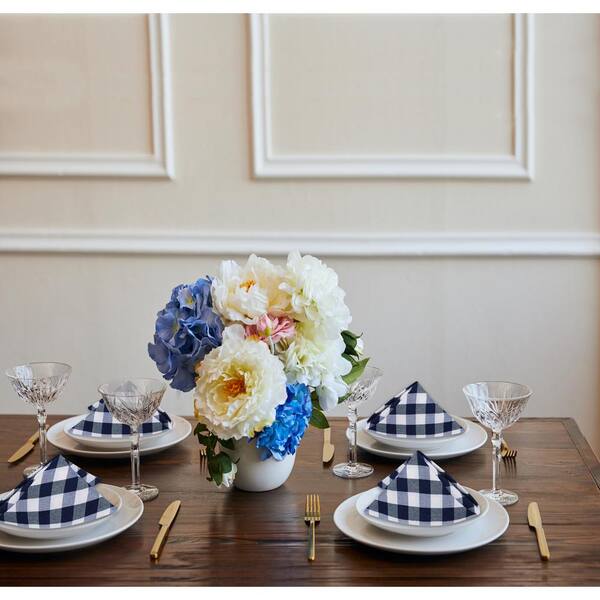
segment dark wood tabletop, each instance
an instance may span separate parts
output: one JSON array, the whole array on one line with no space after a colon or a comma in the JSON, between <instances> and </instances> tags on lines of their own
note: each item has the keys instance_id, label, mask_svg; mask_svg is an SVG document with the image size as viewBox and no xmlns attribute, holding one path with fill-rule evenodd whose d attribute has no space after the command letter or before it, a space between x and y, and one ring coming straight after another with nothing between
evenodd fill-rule
<instances>
[{"instance_id":1,"label":"dark wood tabletop","mask_svg":"<svg viewBox=\"0 0 600 600\"><path fill-rule=\"evenodd\" d=\"M572 419L523 419L507 432L507 441L518 450L516 471L503 473L506 486L521 495L518 504L508 508L511 523L505 535L487 546L460 554L430 557L393 554L360 545L339 532L332 521L333 510L346 498L371 487L400 463L361 453L361 458L377 467L373 477L353 481L336 478L321 462L322 432L310 428L300 448L292 476L283 487L268 493L255 493L217 489L200 475L198 441L192 437L176 447L142 459L142 480L159 486L160 497L146 504L144 514L138 523L114 539L78 551L45 555L23 555L0 551L0 585L444 585L600 585L600 464ZM491 452L488 445L468 455L438 462L463 484L478 489L490 485ZM3 415L0 421L0 456L5 460L34 430L34 417ZM317 531L317 560L312 564L306 558L307 528L302 520L306 493L320 493L322 519ZM127 460L111 461L71 457L74 462L112 484L128 484L130 474ZM163 509L176 498L183 503L158 564L150 560L149 554ZM538 501L551 553L550 562L540 561L534 532L527 525L527 504ZM38 457L32 453L17 465L0 464L0 490L12 489L21 479L22 468ZM336 448L335 463L345 458L344 420L333 419L332 440Z\"/></svg>"}]
</instances>

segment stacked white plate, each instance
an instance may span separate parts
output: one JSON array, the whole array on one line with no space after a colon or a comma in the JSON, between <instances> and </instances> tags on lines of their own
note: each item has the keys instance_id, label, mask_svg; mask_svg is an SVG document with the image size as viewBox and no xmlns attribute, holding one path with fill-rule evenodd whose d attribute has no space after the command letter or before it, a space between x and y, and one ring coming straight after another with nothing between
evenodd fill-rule
<instances>
[{"instance_id":1,"label":"stacked white plate","mask_svg":"<svg viewBox=\"0 0 600 600\"><path fill-rule=\"evenodd\" d=\"M432 459L441 459L457 457L471 452L483 446L487 440L487 433L480 425L459 417L453 417L463 428L463 432L457 435L436 437L402 437L384 434L369 430L367 426L367 419L360 420L357 424L357 446L371 453L388 458L409 458L416 450L420 450Z\"/></svg>"},{"instance_id":2,"label":"stacked white plate","mask_svg":"<svg viewBox=\"0 0 600 600\"><path fill-rule=\"evenodd\" d=\"M130 457L130 441L128 437L116 439L111 437L88 437L72 435L70 429L88 415L84 414L66 419L55 424L48 430L47 439L51 444L67 454L87 457L117 459ZM178 444L185 440L192 433L192 426L190 422L180 416L171 416L173 427L168 430L155 433L142 435L140 439L140 452L142 456L159 452Z\"/></svg>"},{"instance_id":3,"label":"stacked white plate","mask_svg":"<svg viewBox=\"0 0 600 600\"><path fill-rule=\"evenodd\" d=\"M17 525L0 522L0 549L9 551L25 553L45 553L58 552L77 549L96 544L116 536L135 524L143 514L143 502L133 493L125 489L105 484L97 484L97 490L118 509L110 514L92 522L74 525L68 525L52 529L43 529L21 525Z\"/></svg>"},{"instance_id":4,"label":"stacked white plate","mask_svg":"<svg viewBox=\"0 0 600 600\"><path fill-rule=\"evenodd\" d=\"M378 486L349 498L340 504L334 514L334 523L342 533L359 542L375 548L398 553L431 555L436 554L447 554L461 552L485 545L500 537L507 529L509 522L508 513L500 504L483 496L470 488L466 488L480 506L480 514L458 523L442 526L400 524L368 515L365 510L382 491Z\"/></svg>"}]
</instances>

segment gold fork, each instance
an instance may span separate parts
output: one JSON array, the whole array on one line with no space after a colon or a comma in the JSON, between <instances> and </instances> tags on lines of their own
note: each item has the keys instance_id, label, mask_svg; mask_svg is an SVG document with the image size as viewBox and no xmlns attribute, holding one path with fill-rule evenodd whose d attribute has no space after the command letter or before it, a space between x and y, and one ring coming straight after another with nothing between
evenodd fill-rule
<instances>
[{"instance_id":1,"label":"gold fork","mask_svg":"<svg viewBox=\"0 0 600 600\"><path fill-rule=\"evenodd\" d=\"M517 450L513 449L510 448L507 443L503 440L502 442L501 449L501 457L504 459L516 459L517 454Z\"/></svg>"},{"instance_id":2,"label":"gold fork","mask_svg":"<svg viewBox=\"0 0 600 600\"><path fill-rule=\"evenodd\" d=\"M318 494L310 494L306 496L305 515L304 520L309 528L308 549L308 560L314 561L316 556L316 527L320 522L320 499Z\"/></svg>"},{"instance_id":3,"label":"gold fork","mask_svg":"<svg viewBox=\"0 0 600 600\"><path fill-rule=\"evenodd\" d=\"M202 476L207 476L208 472L207 461L207 456L206 447L202 446L201 446L199 450L200 454L200 472Z\"/></svg>"}]
</instances>

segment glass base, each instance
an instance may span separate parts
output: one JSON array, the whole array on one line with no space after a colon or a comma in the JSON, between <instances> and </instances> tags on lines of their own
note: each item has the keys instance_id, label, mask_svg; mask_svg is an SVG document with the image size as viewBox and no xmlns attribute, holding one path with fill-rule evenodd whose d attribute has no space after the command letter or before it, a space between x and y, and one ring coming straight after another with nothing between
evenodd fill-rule
<instances>
[{"instance_id":1,"label":"glass base","mask_svg":"<svg viewBox=\"0 0 600 600\"><path fill-rule=\"evenodd\" d=\"M480 490L480 493L488 498L492 499L504 506L514 505L519 499L517 494L511 491L502 489L493 490L489 489Z\"/></svg>"},{"instance_id":2,"label":"glass base","mask_svg":"<svg viewBox=\"0 0 600 600\"><path fill-rule=\"evenodd\" d=\"M135 494L144 502L146 502L155 499L159 495L159 491L157 487L150 485L146 485L142 484L135 487L131 485L125 486L125 489L129 490Z\"/></svg>"},{"instance_id":3,"label":"glass base","mask_svg":"<svg viewBox=\"0 0 600 600\"><path fill-rule=\"evenodd\" d=\"M333 466L333 473L338 477L350 479L368 477L373 473L374 469L372 466L362 463L355 463L353 466L349 463L341 463Z\"/></svg>"},{"instance_id":4,"label":"glass base","mask_svg":"<svg viewBox=\"0 0 600 600\"><path fill-rule=\"evenodd\" d=\"M33 465L25 468L23 472L23 474L26 478L32 474L39 469L39 468L44 465L40 464Z\"/></svg>"}]
</instances>

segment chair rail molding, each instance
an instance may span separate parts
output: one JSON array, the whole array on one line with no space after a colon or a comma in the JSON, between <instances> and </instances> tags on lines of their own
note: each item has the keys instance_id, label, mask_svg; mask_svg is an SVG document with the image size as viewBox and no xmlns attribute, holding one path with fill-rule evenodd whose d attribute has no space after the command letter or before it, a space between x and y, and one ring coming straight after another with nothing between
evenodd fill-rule
<instances>
[{"instance_id":1,"label":"chair rail molding","mask_svg":"<svg viewBox=\"0 0 600 600\"><path fill-rule=\"evenodd\" d=\"M514 153L505 155L469 154L449 154L445 155L423 154L367 154L363 155L345 154L276 154L272 148L271 91L271 48L269 34L269 14L252 14L250 18L253 142L253 157L254 175L258 178L417 178L504 179L532 180L533 176L534 160L534 117L533 113L534 73L534 27L533 14L513 14L513 95L512 99L514 120L513 143Z\"/></svg>"},{"instance_id":2,"label":"chair rail molding","mask_svg":"<svg viewBox=\"0 0 600 600\"><path fill-rule=\"evenodd\" d=\"M0 176L44 176L170 178L174 177L173 137L172 120L170 43L168 14L148 14L149 57L151 88L151 98L152 154L94 153L79 152L67 153L32 153L28 152L10 153L0 153Z\"/></svg>"},{"instance_id":3,"label":"chair rail molding","mask_svg":"<svg viewBox=\"0 0 600 600\"><path fill-rule=\"evenodd\" d=\"M580 232L465 232L380 233L298 232L251 232L106 230L2 229L0 233L0 253L98 254L113 255L199 255L214 256L245 255L254 253L271 256L283 256L294 249L326 257L584 257L600 257L600 233Z\"/></svg>"}]
</instances>

